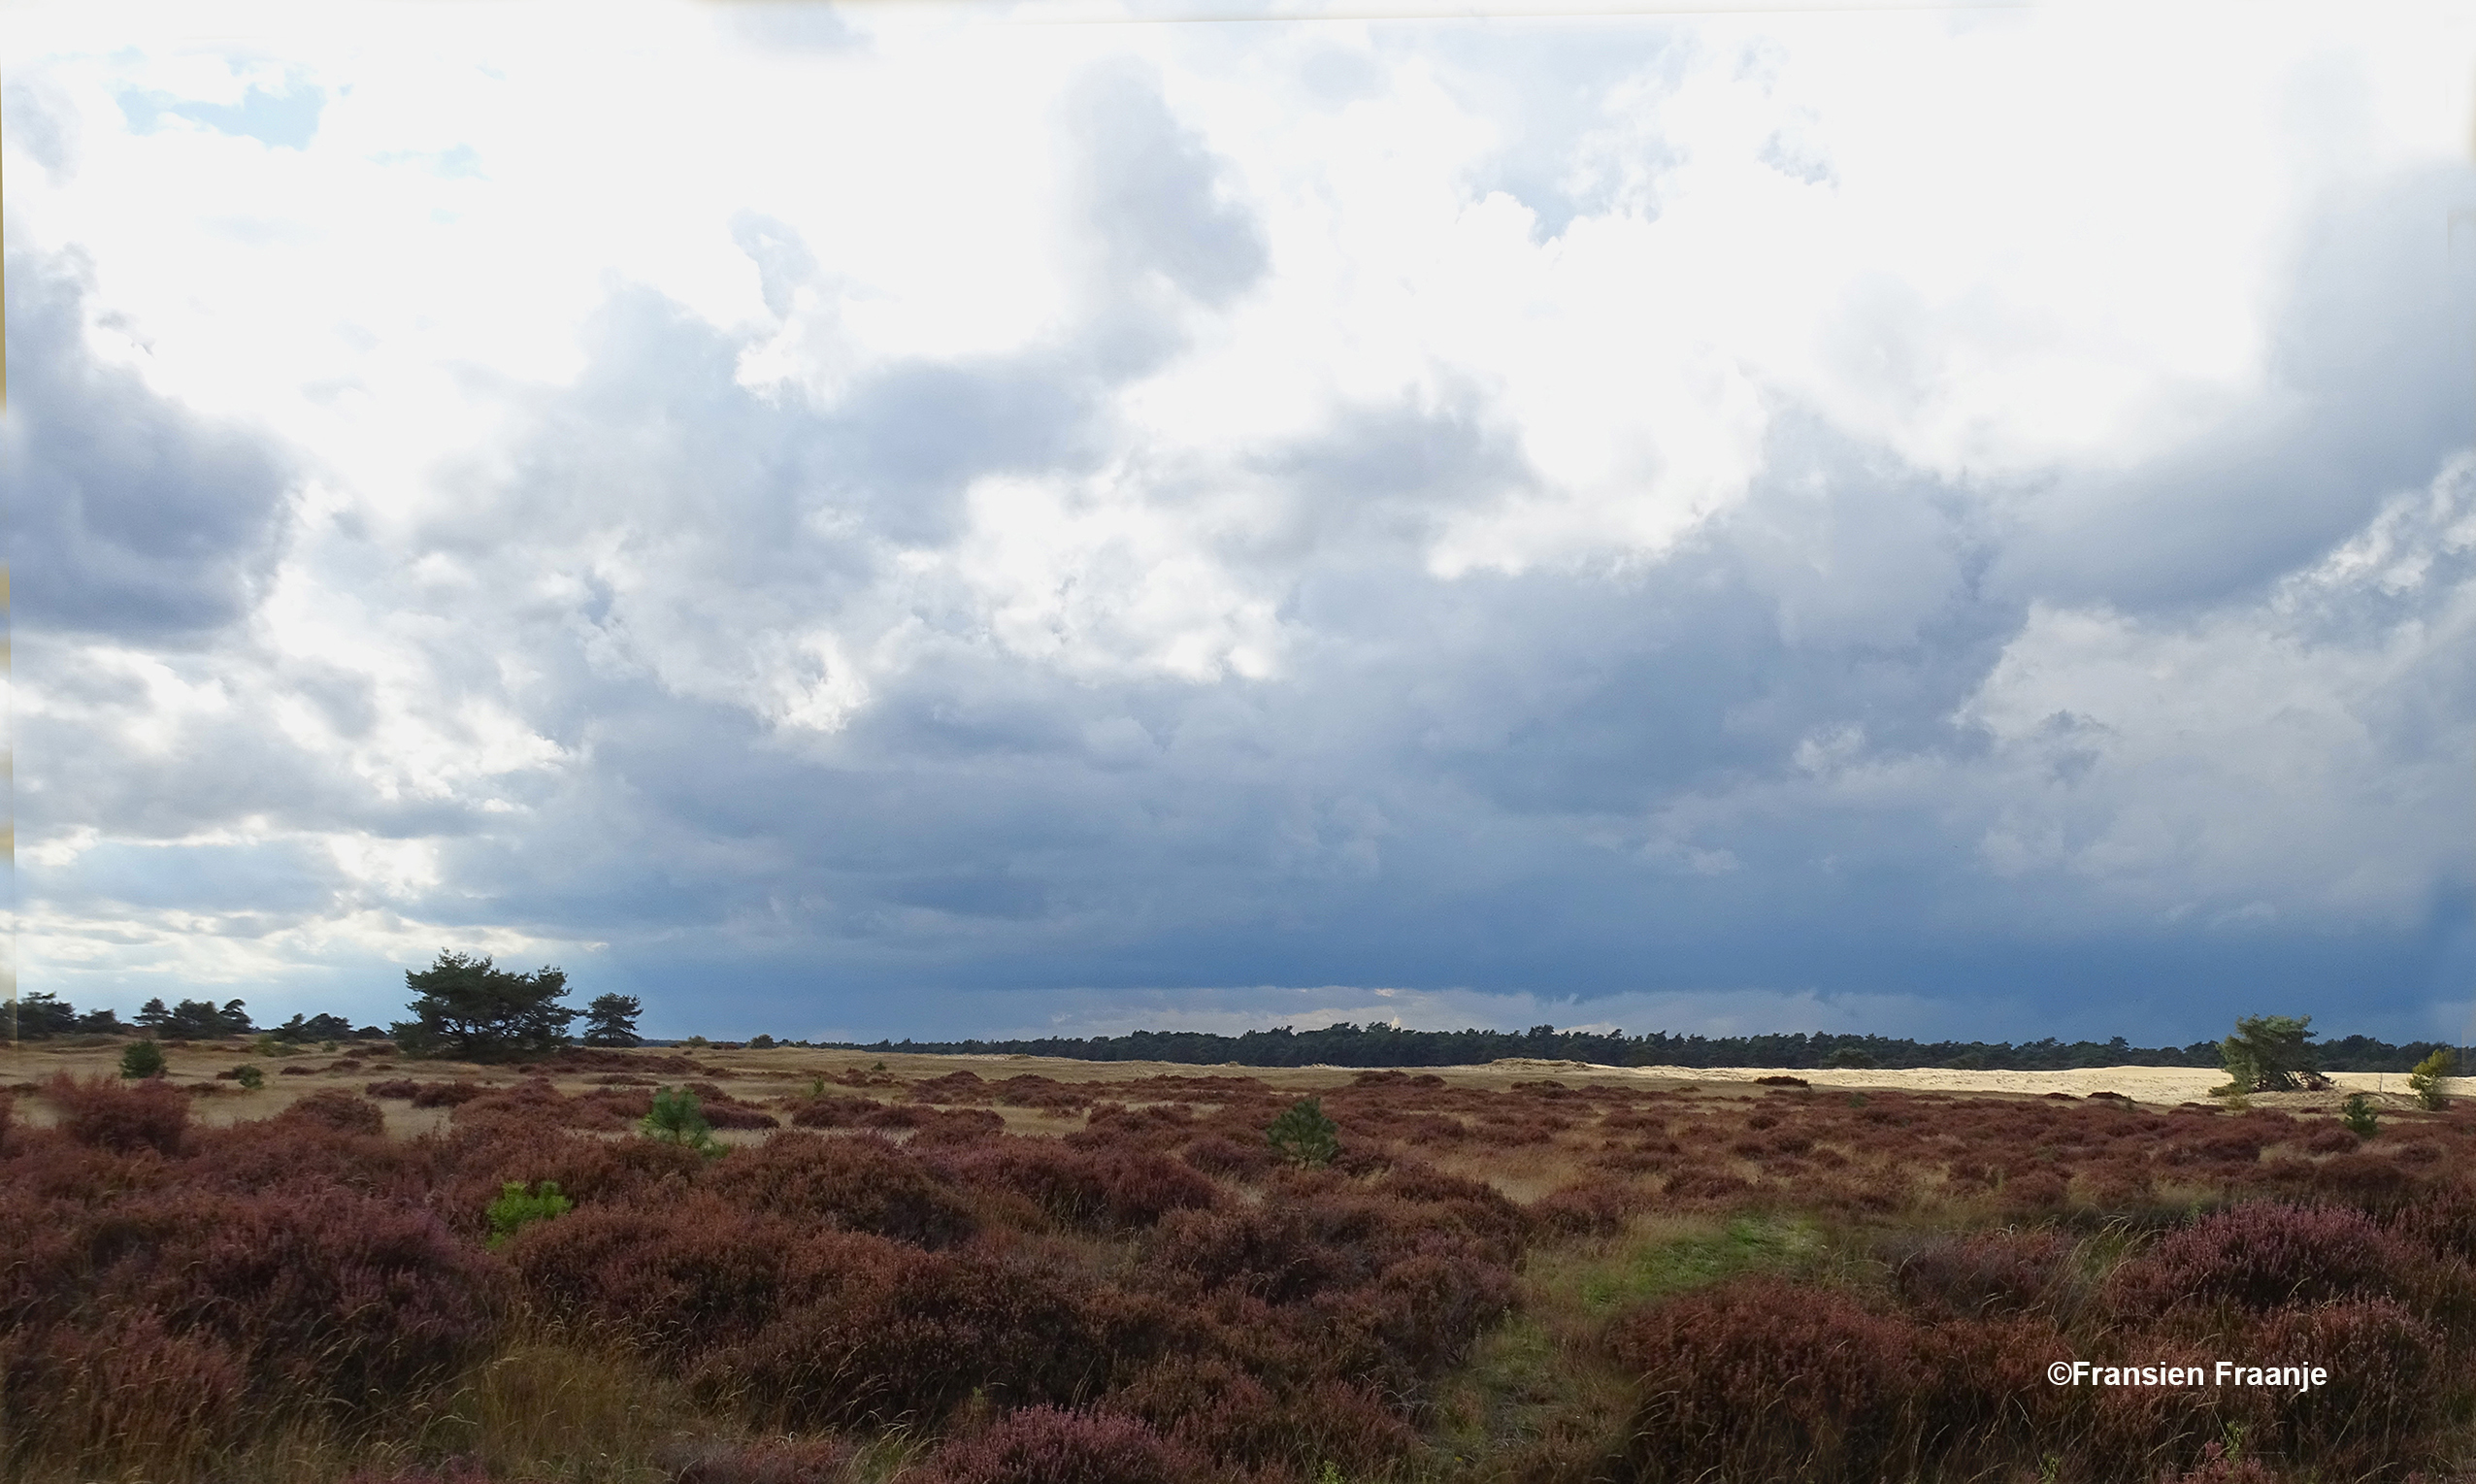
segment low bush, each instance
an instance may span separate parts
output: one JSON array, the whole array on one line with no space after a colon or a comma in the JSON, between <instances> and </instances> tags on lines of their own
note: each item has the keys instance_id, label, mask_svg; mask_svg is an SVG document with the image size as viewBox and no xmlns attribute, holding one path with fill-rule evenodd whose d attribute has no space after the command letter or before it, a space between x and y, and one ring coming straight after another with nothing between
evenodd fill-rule
<instances>
[{"instance_id":1,"label":"low bush","mask_svg":"<svg viewBox=\"0 0 2476 1484\"><path fill-rule=\"evenodd\" d=\"M976 1435L947 1443L914 1476L923 1484L1205 1484L1217 1473L1206 1459L1133 1418L1108 1412L1073 1411L1049 1405L1017 1409Z\"/></svg>"},{"instance_id":2,"label":"low bush","mask_svg":"<svg viewBox=\"0 0 2476 1484\"><path fill-rule=\"evenodd\" d=\"M870 1271L851 1274L809 1303L780 1306L751 1338L706 1354L690 1376L692 1394L709 1404L737 1405L764 1423L800 1429L936 1422L975 1393L1002 1404L1072 1402L1106 1389L1116 1366L1139 1359L1075 1279L1047 1267L974 1253L932 1253L890 1246Z\"/></svg>"},{"instance_id":3,"label":"low bush","mask_svg":"<svg viewBox=\"0 0 2476 1484\"><path fill-rule=\"evenodd\" d=\"M979 1226L969 1200L944 1177L940 1169L885 1139L872 1136L830 1138L805 1133L780 1134L714 1167L703 1183L706 1190L739 1207L807 1223L822 1222L846 1231L867 1233L929 1248L948 1247L969 1237Z\"/></svg>"},{"instance_id":4,"label":"low bush","mask_svg":"<svg viewBox=\"0 0 2476 1484\"><path fill-rule=\"evenodd\" d=\"M836 1438L784 1438L750 1441L680 1441L659 1451L656 1462L671 1484L834 1484L840 1480L859 1478L856 1451L850 1442Z\"/></svg>"},{"instance_id":5,"label":"low bush","mask_svg":"<svg viewBox=\"0 0 2476 1484\"><path fill-rule=\"evenodd\" d=\"M943 1168L956 1184L993 1187L1023 1195L1067 1227L1093 1232L1124 1231L1152 1227L1169 1211L1208 1208L1219 1197L1212 1181L1189 1166L1161 1154L1114 1149L1097 1153L1041 1139L1007 1139L970 1147L945 1158Z\"/></svg>"},{"instance_id":6,"label":"low bush","mask_svg":"<svg viewBox=\"0 0 2476 1484\"><path fill-rule=\"evenodd\" d=\"M1615 1361L1636 1378L1640 1404L1629 1426L1623 1477L1642 1481L1724 1477L1866 1480L1921 1472L1919 1411L1924 1389L1932 1385L1918 1331L1868 1311L1839 1293L1765 1275L1741 1279L1623 1315L1608 1328L1607 1346Z\"/></svg>"},{"instance_id":7,"label":"low bush","mask_svg":"<svg viewBox=\"0 0 2476 1484\"><path fill-rule=\"evenodd\" d=\"M2058 1231L2005 1231L1964 1235L1939 1234L1886 1253L1895 1288L1907 1303L1931 1314L1949 1318L2062 1312L2072 1299L2075 1242Z\"/></svg>"},{"instance_id":8,"label":"low bush","mask_svg":"<svg viewBox=\"0 0 2476 1484\"><path fill-rule=\"evenodd\" d=\"M161 1045L149 1039L142 1039L125 1045L119 1060L120 1076L134 1080L159 1077L165 1074L166 1061Z\"/></svg>"},{"instance_id":9,"label":"low bush","mask_svg":"<svg viewBox=\"0 0 2476 1484\"><path fill-rule=\"evenodd\" d=\"M2178 1304L2226 1303L2258 1311L2335 1300L2397 1296L2409 1286L2413 1258L2393 1236L2359 1210L2258 1201L2221 1211L2165 1236L2114 1270L2105 1289L2110 1307L2125 1316L2157 1315Z\"/></svg>"},{"instance_id":10,"label":"low bush","mask_svg":"<svg viewBox=\"0 0 2476 1484\"><path fill-rule=\"evenodd\" d=\"M44 1084L44 1097L60 1112L59 1128L72 1139L82 1144L127 1154L146 1147L169 1155L177 1152L188 1126L190 1102L167 1082L150 1079L128 1084L106 1078L81 1079L63 1072Z\"/></svg>"},{"instance_id":11,"label":"low bush","mask_svg":"<svg viewBox=\"0 0 2476 1484\"><path fill-rule=\"evenodd\" d=\"M384 1133L384 1115L373 1102L341 1089L323 1089L301 1097L275 1115L290 1125L313 1125L342 1133L375 1136Z\"/></svg>"}]
</instances>

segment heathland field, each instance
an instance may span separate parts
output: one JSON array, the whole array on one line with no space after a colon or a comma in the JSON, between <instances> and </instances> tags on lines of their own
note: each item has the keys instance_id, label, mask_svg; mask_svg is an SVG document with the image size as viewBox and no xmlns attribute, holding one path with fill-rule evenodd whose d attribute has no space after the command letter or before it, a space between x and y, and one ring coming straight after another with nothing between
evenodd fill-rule
<instances>
[{"instance_id":1,"label":"heathland field","mask_svg":"<svg viewBox=\"0 0 2476 1484\"><path fill-rule=\"evenodd\" d=\"M122 1080L116 1043L17 1052L0 1104L0 1472L12 1479L184 1481L1064 1484L1710 1480L2330 1481L2476 1476L2476 1105L2426 1112L2370 1074L2373 1126L2341 1120L2336 1093L2208 1102L2209 1073L2116 1069L1982 1088L1889 1085L1952 1073L1650 1074L1556 1063L1356 1073L734 1048L570 1052L518 1068L414 1062L368 1046L259 1060L262 1086L242 1088L243 1043L171 1045L165 1078ZM1338 1146L1266 1135L1312 1097ZM2219 1366L2320 1369L2314 1385L2220 1379ZM2048 1378L2070 1362L2136 1369L2128 1385Z\"/></svg>"}]
</instances>

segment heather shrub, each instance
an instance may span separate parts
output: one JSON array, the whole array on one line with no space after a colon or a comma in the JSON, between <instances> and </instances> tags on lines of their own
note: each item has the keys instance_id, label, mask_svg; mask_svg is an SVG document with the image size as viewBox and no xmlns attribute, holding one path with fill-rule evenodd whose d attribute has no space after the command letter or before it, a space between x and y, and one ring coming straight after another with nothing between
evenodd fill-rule
<instances>
[{"instance_id":1,"label":"heather shrub","mask_svg":"<svg viewBox=\"0 0 2476 1484\"><path fill-rule=\"evenodd\" d=\"M794 1128L817 1129L858 1127L862 1119L880 1110L881 1105L869 1098L837 1096L819 1093L784 1100L782 1105L789 1114Z\"/></svg>"},{"instance_id":2,"label":"heather shrub","mask_svg":"<svg viewBox=\"0 0 2476 1484\"><path fill-rule=\"evenodd\" d=\"M2156 1314L2183 1303L2228 1303L2256 1310L2351 1298L2393 1296L2406 1288L2412 1260L2396 1239L2362 1213L2345 1208L2259 1202L2228 1208L2165 1236L2117 1269L2106 1285L2110 1307L2123 1314Z\"/></svg>"},{"instance_id":3,"label":"heather shrub","mask_svg":"<svg viewBox=\"0 0 2476 1484\"><path fill-rule=\"evenodd\" d=\"M2375 1214L2389 1212L2415 1202L2423 1195L2423 1181L2398 1164L2371 1152L2336 1154L2321 1163L2313 1173L2313 1194L2321 1199L2338 1202Z\"/></svg>"},{"instance_id":4,"label":"heather shrub","mask_svg":"<svg viewBox=\"0 0 2476 1484\"><path fill-rule=\"evenodd\" d=\"M2201 1456L2193 1468L2177 1476L2172 1484L2277 1484L2276 1475L2256 1457L2228 1452L2224 1443L2213 1439L2203 1445Z\"/></svg>"},{"instance_id":5,"label":"heather shrub","mask_svg":"<svg viewBox=\"0 0 2476 1484\"><path fill-rule=\"evenodd\" d=\"M482 1254L457 1241L427 1212L337 1191L231 1196L160 1189L85 1208L54 1207L50 1222L52 1241L13 1254L34 1270L14 1271L8 1311L11 1380L5 1402L12 1416L73 1432L141 1426L117 1408L180 1412L183 1428L233 1437L306 1409L372 1414L477 1358L493 1339L502 1282Z\"/></svg>"},{"instance_id":6,"label":"heather shrub","mask_svg":"<svg viewBox=\"0 0 2476 1484\"><path fill-rule=\"evenodd\" d=\"M915 1476L923 1484L1200 1484L1216 1476L1209 1461L1134 1418L1112 1413L1037 1406L1017 1409L976 1435L950 1441L935 1453Z\"/></svg>"},{"instance_id":7,"label":"heather shrub","mask_svg":"<svg viewBox=\"0 0 2476 1484\"><path fill-rule=\"evenodd\" d=\"M63 1073L45 1083L44 1095L62 1115L58 1126L70 1138L83 1145L124 1153L147 1147L168 1155L177 1153L188 1124L189 1100L163 1080L148 1080L127 1084L105 1078L82 1079Z\"/></svg>"},{"instance_id":8,"label":"heather shrub","mask_svg":"<svg viewBox=\"0 0 2476 1484\"><path fill-rule=\"evenodd\" d=\"M2052 1231L2016 1232L2007 1230L1961 1236L1938 1234L1910 1245L1895 1246L1885 1252L1896 1291L1908 1303L1933 1315L1956 1318L2036 1312L2055 1313L2065 1307L2071 1295L2074 1244L2069 1237Z\"/></svg>"},{"instance_id":9,"label":"heather shrub","mask_svg":"<svg viewBox=\"0 0 2476 1484\"><path fill-rule=\"evenodd\" d=\"M1228 1359L1215 1356L1175 1353L1146 1367L1109 1397L1110 1407L1145 1422L1159 1432L1214 1458L1248 1465L1262 1465L1290 1457L1296 1431L1271 1389Z\"/></svg>"},{"instance_id":10,"label":"heather shrub","mask_svg":"<svg viewBox=\"0 0 2476 1484\"><path fill-rule=\"evenodd\" d=\"M2246 1351L2267 1364L2311 1364L2327 1368L2326 1383L2302 1392L2278 1392L2274 1430L2258 1444L2313 1461L2321 1469L2357 1477L2408 1461L2419 1439L2442 1414L2454 1372L2446 1367L2444 1337L2425 1319L2392 1299L2341 1300L2266 1315L2253 1330Z\"/></svg>"},{"instance_id":11,"label":"heather shrub","mask_svg":"<svg viewBox=\"0 0 2476 1484\"><path fill-rule=\"evenodd\" d=\"M1535 1203L1529 1211L1534 1222L1544 1231L1564 1237L1605 1236L1621 1230L1639 1204L1638 1194L1630 1186L1608 1181L1586 1181L1562 1187Z\"/></svg>"},{"instance_id":12,"label":"heather shrub","mask_svg":"<svg viewBox=\"0 0 2476 1484\"><path fill-rule=\"evenodd\" d=\"M705 1188L737 1206L805 1222L826 1222L843 1230L869 1233L926 1247L946 1247L969 1237L978 1226L969 1201L924 1160L882 1138L869 1136L835 1138L786 1132L715 1166L704 1181Z\"/></svg>"},{"instance_id":13,"label":"heather shrub","mask_svg":"<svg viewBox=\"0 0 2476 1484\"><path fill-rule=\"evenodd\" d=\"M415 1084L410 1101L418 1107L455 1107L488 1094L492 1090L484 1084L471 1081L441 1081Z\"/></svg>"},{"instance_id":14,"label":"heather shrub","mask_svg":"<svg viewBox=\"0 0 2476 1484\"><path fill-rule=\"evenodd\" d=\"M516 1232L501 1250L529 1294L549 1315L584 1326L658 1359L676 1359L750 1335L784 1308L810 1301L836 1280L838 1261L855 1274L870 1270L869 1254L841 1245L868 1239L809 1232L790 1222L700 1195L657 1210L586 1204L556 1220L535 1222Z\"/></svg>"},{"instance_id":15,"label":"heather shrub","mask_svg":"<svg viewBox=\"0 0 2476 1484\"><path fill-rule=\"evenodd\" d=\"M2361 1138L2346 1127L2339 1125L2327 1125L2313 1132L2300 1140L2299 1146L2308 1153L2327 1154L2349 1151L2358 1147Z\"/></svg>"},{"instance_id":16,"label":"heather shrub","mask_svg":"<svg viewBox=\"0 0 2476 1484\"><path fill-rule=\"evenodd\" d=\"M423 1084L409 1078L391 1078L371 1081L364 1086L364 1095L374 1099L389 1099L412 1101L420 1093Z\"/></svg>"},{"instance_id":17,"label":"heather shrub","mask_svg":"<svg viewBox=\"0 0 2476 1484\"><path fill-rule=\"evenodd\" d=\"M1643 1481L1711 1477L1793 1477L1802 1480L1871 1479L1913 1471L1917 1465L1916 1416L1923 1389L1930 1386L1916 1330L1871 1313L1836 1291L1757 1275L1621 1315L1607 1330L1607 1348L1618 1363L1638 1378L1639 1405L1628 1429L1624 1478Z\"/></svg>"},{"instance_id":18,"label":"heather shrub","mask_svg":"<svg viewBox=\"0 0 2476 1484\"><path fill-rule=\"evenodd\" d=\"M858 1475L853 1471L857 1454L849 1442L833 1438L781 1438L741 1442L704 1440L678 1441L658 1451L657 1459L671 1484L829 1484Z\"/></svg>"},{"instance_id":19,"label":"heather shrub","mask_svg":"<svg viewBox=\"0 0 2476 1484\"><path fill-rule=\"evenodd\" d=\"M1132 1230L1152 1226L1170 1210L1208 1208L1219 1194L1211 1180L1188 1166L1158 1153L1114 1149L1097 1153L1040 1139L1010 1139L959 1151L945 1159L944 1168L959 1184L990 1186L1023 1195L1066 1227L1089 1231Z\"/></svg>"},{"instance_id":20,"label":"heather shrub","mask_svg":"<svg viewBox=\"0 0 2476 1484\"><path fill-rule=\"evenodd\" d=\"M416 1467L405 1468L359 1470L347 1477L344 1484L494 1484L492 1478L481 1466L469 1459L450 1459L435 1467Z\"/></svg>"},{"instance_id":21,"label":"heather shrub","mask_svg":"<svg viewBox=\"0 0 2476 1484\"><path fill-rule=\"evenodd\" d=\"M0 1395L0 1435L16 1445L9 1452L48 1451L80 1459L193 1453L242 1432L248 1387L246 1360L218 1336L172 1332L161 1314L142 1310L103 1313L86 1323L42 1330L14 1327L0 1338L0 1366L9 1385ZM0 1463L17 1461L0 1451Z\"/></svg>"},{"instance_id":22,"label":"heather shrub","mask_svg":"<svg viewBox=\"0 0 2476 1484\"><path fill-rule=\"evenodd\" d=\"M708 1404L736 1404L764 1421L803 1429L935 1421L976 1392L1007 1404L1071 1402L1105 1388L1125 1348L1086 1310L1082 1289L1064 1272L974 1253L932 1253L894 1247L874 1271L835 1288L814 1303L779 1309L752 1338L708 1353L690 1375L691 1394Z\"/></svg>"},{"instance_id":23,"label":"heather shrub","mask_svg":"<svg viewBox=\"0 0 2476 1484\"><path fill-rule=\"evenodd\" d=\"M383 1113L373 1102L341 1089L323 1089L297 1100L275 1115L279 1120L297 1125L312 1125L341 1133L373 1136L384 1134Z\"/></svg>"},{"instance_id":24,"label":"heather shrub","mask_svg":"<svg viewBox=\"0 0 2476 1484\"><path fill-rule=\"evenodd\" d=\"M773 1130L780 1127L779 1119L759 1109L735 1104L707 1105L701 1111L710 1128L728 1130Z\"/></svg>"},{"instance_id":25,"label":"heather shrub","mask_svg":"<svg viewBox=\"0 0 2476 1484\"><path fill-rule=\"evenodd\" d=\"M184 1158L167 1172L182 1186L193 1191L248 1194L291 1189L302 1199L315 1199L326 1190L340 1190L411 1207L427 1204L440 1176L436 1147L417 1142L393 1140L378 1135L345 1132L313 1119L276 1116L192 1131L183 1142Z\"/></svg>"},{"instance_id":26,"label":"heather shrub","mask_svg":"<svg viewBox=\"0 0 2476 1484\"><path fill-rule=\"evenodd\" d=\"M1005 1136L1004 1117L986 1108L961 1107L937 1110L933 1120L915 1129L908 1142L914 1149L954 1148L984 1144Z\"/></svg>"},{"instance_id":27,"label":"heather shrub","mask_svg":"<svg viewBox=\"0 0 2476 1484\"><path fill-rule=\"evenodd\" d=\"M1192 1168L1205 1174L1229 1179L1245 1180L1259 1177L1271 1169L1276 1157L1268 1149L1252 1143L1242 1144L1219 1134L1208 1134L1190 1142L1180 1153L1180 1158Z\"/></svg>"}]
</instances>

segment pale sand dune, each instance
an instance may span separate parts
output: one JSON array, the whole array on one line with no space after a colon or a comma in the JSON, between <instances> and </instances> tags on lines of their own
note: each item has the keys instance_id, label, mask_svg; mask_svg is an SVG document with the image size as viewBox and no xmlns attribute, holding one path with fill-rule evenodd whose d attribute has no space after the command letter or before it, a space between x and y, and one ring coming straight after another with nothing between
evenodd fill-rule
<instances>
[{"instance_id":1,"label":"pale sand dune","mask_svg":"<svg viewBox=\"0 0 2476 1484\"><path fill-rule=\"evenodd\" d=\"M1551 1076L1559 1071L1694 1083L1751 1083L1764 1076L1795 1075L1817 1087L1964 1093L1994 1093L2037 1096L2058 1092L2080 1098L2105 1090L2147 1104L2211 1103L2208 1090L2226 1081L2220 1070L2128 1066L2052 1072L1935 1069L1868 1070L1638 1068L1621 1069L1558 1062L1503 1062L1499 1068L1521 1068ZM2409 1101L2405 1073L2339 1072L2330 1074L2335 1092L2258 1095L2252 1102L2268 1106L2321 1106L2359 1091L2403 1105ZM2476 1077L2446 1078L2445 1090L2456 1097L2476 1093Z\"/></svg>"}]
</instances>

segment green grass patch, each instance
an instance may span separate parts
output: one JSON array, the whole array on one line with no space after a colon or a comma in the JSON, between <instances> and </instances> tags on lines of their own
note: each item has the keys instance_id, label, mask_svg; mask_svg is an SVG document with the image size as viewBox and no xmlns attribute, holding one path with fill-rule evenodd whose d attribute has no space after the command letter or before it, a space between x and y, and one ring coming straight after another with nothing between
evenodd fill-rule
<instances>
[{"instance_id":1,"label":"green grass patch","mask_svg":"<svg viewBox=\"0 0 2476 1484\"><path fill-rule=\"evenodd\" d=\"M1572 1271L1556 1276L1535 1271L1534 1280L1568 1287L1584 1310L1596 1315L1696 1288L1747 1271L1806 1269L1823 1257L1824 1237L1821 1227L1809 1218L1772 1214L1757 1214L1704 1222L1664 1221L1617 1239L1603 1254L1571 1257Z\"/></svg>"}]
</instances>

